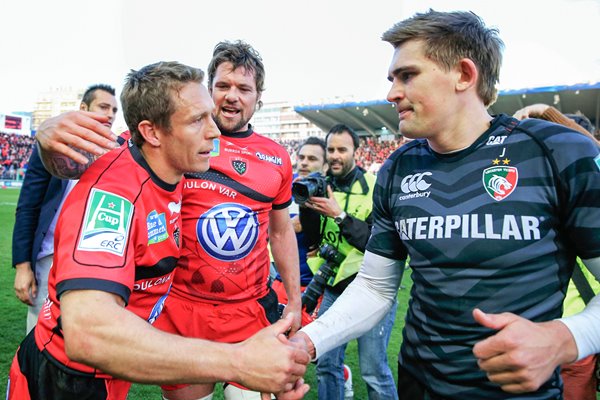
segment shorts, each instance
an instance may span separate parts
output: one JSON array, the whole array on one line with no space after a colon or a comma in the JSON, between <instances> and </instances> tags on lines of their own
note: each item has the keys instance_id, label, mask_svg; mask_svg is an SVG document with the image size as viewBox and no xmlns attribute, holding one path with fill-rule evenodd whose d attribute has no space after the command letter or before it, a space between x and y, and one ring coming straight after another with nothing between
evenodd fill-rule
<instances>
[{"instance_id":1,"label":"shorts","mask_svg":"<svg viewBox=\"0 0 600 400\"><path fill-rule=\"evenodd\" d=\"M192 302L178 298L172 295L167 298L163 311L153 325L158 329L186 337L197 338L226 343L237 343L247 339L262 329L274 323L279 319L277 295L273 290L269 290L266 296L257 300L255 299L242 302L213 304L197 302ZM179 389L188 385L165 385L161 387L166 390L174 390Z\"/></svg>"},{"instance_id":2,"label":"shorts","mask_svg":"<svg viewBox=\"0 0 600 400\"><path fill-rule=\"evenodd\" d=\"M7 391L7 400L49 400L53 399L70 400L126 400L131 383L122 380L98 378L92 375L73 370L61 364L49 355L39 350L35 342L34 333L35 327L22 342L13 360L10 370Z\"/></svg>"}]
</instances>

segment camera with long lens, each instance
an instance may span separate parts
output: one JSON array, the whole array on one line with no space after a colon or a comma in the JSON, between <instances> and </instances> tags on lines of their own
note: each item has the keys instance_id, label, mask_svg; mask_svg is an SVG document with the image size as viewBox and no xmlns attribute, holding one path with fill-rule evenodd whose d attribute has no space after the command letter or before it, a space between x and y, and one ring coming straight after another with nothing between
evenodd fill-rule
<instances>
[{"instance_id":1,"label":"camera with long lens","mask_svg":"<svg viewBox=\"0 0 600 400\"><path fill-rule=\"evenodd\" d=\"M308 314L313 312L317 305L319 297L323 294L328 280L335 275L337 268L345 258L345 256L339 252L332 246L328 244L323 244L319 250L319 256L325 260L310 282L307 286L302 296L302 304Z\"/></svg>"},{"instance_id":2,"label":"camera with long lens","mask_svg":"<svg viewBox=\"0 0 600 400\"><path fill-rule=\"evenodd\" d=\"M296 181L292 185L292 194L295 202L299 205L301 205L308 201L310 197L327 197L327 188L328 184L327 179L318 172L313 172L304 178Z\"/></svg>"}]
</instances>

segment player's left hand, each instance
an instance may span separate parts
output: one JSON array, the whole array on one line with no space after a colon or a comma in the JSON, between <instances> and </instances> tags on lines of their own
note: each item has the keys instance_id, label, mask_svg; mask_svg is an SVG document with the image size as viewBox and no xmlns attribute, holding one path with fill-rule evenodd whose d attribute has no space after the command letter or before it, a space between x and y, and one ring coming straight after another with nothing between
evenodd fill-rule
<instances>
[{"instance_id":1,"label":"player's left hand","mask_svg":"<svg viewBox=\"0 0 600 400\"><path fill-rule=\"evenodd\" d=\"M290 329L288 333L288 337L292 337L301 327L302 311L302 305L300 300L296 302L288 302L283 311L282 318L285 318L289 313L293 313L294 318Z\"/></svg>"},{"instance_id":2,"label":"player's left hand","mask_svg":"<svg viewBox=\"0 0 600 400\"><path fill-rule=\"evenodd\" d=\"M277 400L292 400L303 399L305 395L309 390L309 386L303 381L305 380L301 378L297 380L294 386L291 390L283 392L273 394ZM268 393L261 393L261 400L272 400L272 395Z\"/></svg>"},{"instance_id":3,"label":"player's left hand","mask_svg":"<svg viewBox=\"0 0 600 400\"><path fill-rule=\"evenodd\" d=\"M498 384L504 391L512 393L521 393L535 391L550 378L557 366L574 361L577 357L577 349L574 339L566 325L559 321L552 321L540 323L535 323L511 313L493 314L487 314L476 308L473 312L474 319L480 324L488 328L498 330L495 334L477 343L473 348L473 352L478 361L479 367L486 372L489 380Z\"/></svg>"}]
</instances>

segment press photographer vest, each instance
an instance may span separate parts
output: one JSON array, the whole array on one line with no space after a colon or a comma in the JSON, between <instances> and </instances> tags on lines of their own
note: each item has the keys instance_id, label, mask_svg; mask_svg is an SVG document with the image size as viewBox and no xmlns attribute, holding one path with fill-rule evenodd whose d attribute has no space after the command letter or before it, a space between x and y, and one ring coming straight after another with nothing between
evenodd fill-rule
<instances>
[{"instance_id":1,"label":"press photographer vest","mask_svg":"<svg viewBox=\"0 0 600 400\"><path fill-rule=\"evenodd\" d=\"M346 257L340 265L336 274L333 278L328 281L328 285L334 286L345 279L357 273L364 257L364 253L351 246L341 234L341 227L334 222L333 218L321 217L321 224L325 223L322 242L330 244ZM373 206L373 191L375 184L376 177L369 173L364 173L359 170L358 177L351 186L350 193L334 191L333 195L337 202L342 207L347 204L344 210L347 214L352 216L364 222L371 213ZM325 260L319 257L310 257L307 262L311 270L316 273ZM367 187L363 189L366 183Z\"/></svg>"}]
</instances>

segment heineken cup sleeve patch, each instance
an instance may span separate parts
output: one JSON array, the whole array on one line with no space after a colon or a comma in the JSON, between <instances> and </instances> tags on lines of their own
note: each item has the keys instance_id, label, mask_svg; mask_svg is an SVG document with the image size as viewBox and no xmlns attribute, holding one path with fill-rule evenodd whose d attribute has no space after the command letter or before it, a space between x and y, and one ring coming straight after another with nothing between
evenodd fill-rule
<instances>
[{"instance_id":1,"label":"heineken cup sleeve patch","mask_svg":"<svg viewBox=\"0 0 600 400\"><path fill-rule=\"evenodd\" d=\"M118 195L106 191L93 188L90 193L85 212L84 219L79 238L77 249L81 251L102 252L112 253L118 256L123 256L126 248L130 230L134 207L130 201Z\"/></svg>"}]
</instances>

